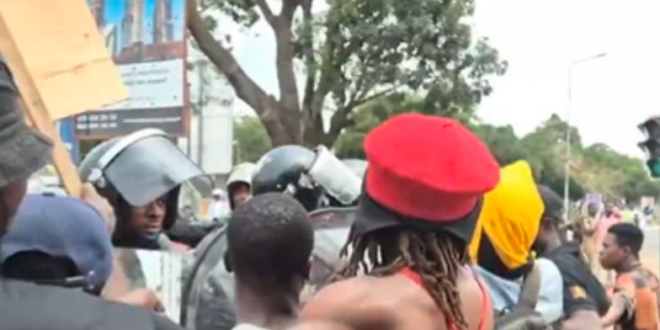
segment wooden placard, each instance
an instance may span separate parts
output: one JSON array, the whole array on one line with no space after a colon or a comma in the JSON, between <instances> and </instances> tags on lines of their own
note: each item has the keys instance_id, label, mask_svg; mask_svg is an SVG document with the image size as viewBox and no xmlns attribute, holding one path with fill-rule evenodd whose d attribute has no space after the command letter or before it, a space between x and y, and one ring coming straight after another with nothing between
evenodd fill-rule
<instances>
[{"instance_id":1,"label":"wooden placard","mask_svg":"<svg viewBox=\"0 0 660 330\"><path fill-rule=\"evenodd\" d=\"M0 52L7 61L21 93L21 104L31 125L51 138L54 143L53 160L62 181L69 194L78 196L80 192L81 182L76 169L54 125L55 120L63 118L124 100L128 97L128 93L108 52L85 0L0 0Z\"/></svg>"}]
</instances>

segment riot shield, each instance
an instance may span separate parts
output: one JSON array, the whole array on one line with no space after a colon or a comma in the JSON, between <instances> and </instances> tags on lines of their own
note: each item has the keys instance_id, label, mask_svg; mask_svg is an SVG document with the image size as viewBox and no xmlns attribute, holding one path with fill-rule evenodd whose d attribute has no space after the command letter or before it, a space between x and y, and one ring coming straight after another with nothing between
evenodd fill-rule
<instances>
[{"instance_id":1,"label":"riot shield","mask_svg":"<svg viewBox=\"0 0 660 330\"><path fill-rule=\"evenodd\" d=\"M346 260L340 258L339 253L347 240L350 228L355 216L355 208L329 208L316 210L310 213L310 217L312 221L315 232L315 244L312 259L312 265L309 284L308 293L312 294L331 282L335 273L344 267Z\"/></svg>"},{"instance_id":2,"label":"riot shield","mask_svg":"<svg viewBox=\"0 0 660 330\"><path fill-rule=\"evenodd\" d=\"M234 303L235 294L233 274L227 271L224 261L227 250L226 228L222 227L217 229L203 240L199 245L196 252L196 261L184 286L181 325L189 330L230 330L236 323ZM343 267L344 263L339 257L339 252L346 240L355 212L355 208L331 208L313 211L310 215L312 219L315 231L315 245L313 253L309 287L303 291L303 302L307 295L312 294L329 282L336 271Z\"/></svg>"},{"instance_id":3,"label":"riot shield","mask_svg":"<svg viewBox=\"0 0 660 330\"><path fill-rule=\"evenodd\" d=\"M236 323L236 318L234 306L234 284L233 275L226 270L224 262L227 247L226 232L226 227L224 226L216 229L199 244L196 250L196 260L191 269L188 277L184 285L182 304L181 326L189 330L228 330L233 328Z\"/></svg>"},{"instance_id":4,"label":"riot shield","mask_svg":"<svg viewBox=\"0 0 660 330\"><path fill-rule=\"evenodd\" d=\"M192 262L191 257L177 253L165 251L159 251L117 248L115 251L115 257L118 265L121 269L127 283L123 283L125 291L138 288L149 288L155 291L162 302L168 317L177 324L180 320L182 303L183 281L186 276L185 271Z\"/></svg>"}]
</instances>

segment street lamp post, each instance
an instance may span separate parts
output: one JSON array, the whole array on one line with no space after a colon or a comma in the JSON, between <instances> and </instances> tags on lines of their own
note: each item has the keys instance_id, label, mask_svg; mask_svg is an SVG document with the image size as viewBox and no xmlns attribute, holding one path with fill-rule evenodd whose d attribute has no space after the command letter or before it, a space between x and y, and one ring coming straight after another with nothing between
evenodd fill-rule
<instances>
[{"instance_id":1,"label":"street lamp post","mask_svg":"<svg viewBox=\"0 0 660 330\"><path fill-rule=\"evenodd\" d=\"M198 165L204 169L204 154L206 150L204 145L205 141L204 125L205 119L205 109L208 105L204 94L208 92L208 82L205 75L210 63L207 59L202 59L194 62L194 67L197 71L197 93L198 93L196 102L197 112L197 157Z\"/></svg>"},{"instance_id":2,"label":"street lamp post","mask_svg":"<svg viewBox=\"0 0 660 330\"><path fill-rule=\"evenodd\" d=\"M571 120L572 98L572 72L574 67L580 64L607 56L607 53L601 53L587 57L579 59L571 62L568 67L567 78L568 78L567 99L566 121L567 125L566 132L566 156L565 167L564 190L564 219L568 222L570 201L569 197L570 185L571 148Z\"/></svg>"}]
</instances>

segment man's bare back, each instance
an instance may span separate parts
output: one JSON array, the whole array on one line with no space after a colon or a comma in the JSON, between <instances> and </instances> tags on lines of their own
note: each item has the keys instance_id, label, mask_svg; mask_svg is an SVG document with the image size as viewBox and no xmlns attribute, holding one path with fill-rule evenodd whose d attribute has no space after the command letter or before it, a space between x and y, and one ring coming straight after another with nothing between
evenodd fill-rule
<instances>
[{"instance_id":1,"label":"man's bare back","mask_svg":"<svg viewBox=\"0 0 660 330\"><path fill-rule=\"evenodd\" d=\"M432 298L424 288L406 276L398 274L393 276L382 277L362 276L335 283L323 289L306 304L301 315L301 329L329 329L346 327L355 330L401 330L405 329L426 330L446 330L459 329L455 327L449 328L445 317ZM493 323L493 310L482 311L485 297L478 283L470 271L464 270L457 279L457 286L463 306L462 310L468 325L468 330L491 330ZM308 322L327 321L326 325L309 323ZM486 319L482 320L483 315Z\"/></svg>"}]
</instances>

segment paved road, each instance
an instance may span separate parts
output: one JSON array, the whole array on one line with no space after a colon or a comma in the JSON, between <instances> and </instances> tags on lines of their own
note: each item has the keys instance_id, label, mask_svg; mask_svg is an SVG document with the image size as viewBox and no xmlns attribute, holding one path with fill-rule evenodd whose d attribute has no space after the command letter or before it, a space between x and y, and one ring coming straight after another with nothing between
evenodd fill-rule
<instances>
[{"instance_id":1,"label":"paved road","mask_svg":"<svg viewBox=\"0 0 660 330\"><path fill-rule=\"evenodd\" d=\"M656 271L656 274L660 274L660 227L656 227L645 230L645 236L644 245L642 253L642 258L645 265L649 268Z\"/></svg>"}]
</instances>

